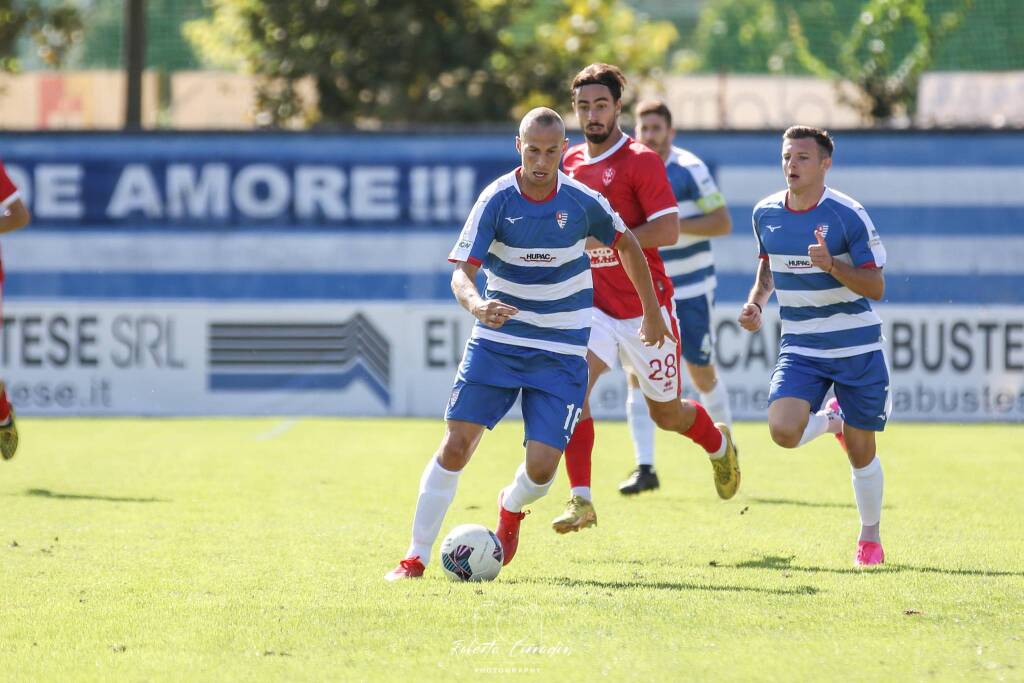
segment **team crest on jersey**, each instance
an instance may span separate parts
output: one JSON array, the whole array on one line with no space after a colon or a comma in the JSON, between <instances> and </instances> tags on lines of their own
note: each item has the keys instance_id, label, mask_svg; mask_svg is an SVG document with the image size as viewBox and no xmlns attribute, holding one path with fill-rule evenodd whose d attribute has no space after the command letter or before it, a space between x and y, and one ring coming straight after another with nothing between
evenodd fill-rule
<instances>
[{"instance_id":1,"label":"team crest on jersey","mask_svg":"<svg viewBox=\"0 0 1024 683\"><path fill-rule=\"evenodd\" d=\"M823 238L826 237L829 229L829 224L820 224L815 227L815 232L821 232Z\"/></svg>"},{"instance_id":2,"label":"team crest on jersey","mask_svg":"<svg viewBox=\"0 0 1024 683\"><path fill-rule=\"evenodd\" d=\"M605 186L610 185L614 179L615 175L615 170L611 167L607 167L603 172L602 176L602 180Z\"/></svg>"},{"instance_id":3,"label":"team crest on jersey","mask_svg":"<svg viewBox=\"0 0 1024 683\"><path fill-rule=\"evenodd\" d=\"M564 229L566 225L568 220L568 216L567 212L563 211L558 211L555 215L555 219L560 229Z\"/></svg>"}]
</instances>

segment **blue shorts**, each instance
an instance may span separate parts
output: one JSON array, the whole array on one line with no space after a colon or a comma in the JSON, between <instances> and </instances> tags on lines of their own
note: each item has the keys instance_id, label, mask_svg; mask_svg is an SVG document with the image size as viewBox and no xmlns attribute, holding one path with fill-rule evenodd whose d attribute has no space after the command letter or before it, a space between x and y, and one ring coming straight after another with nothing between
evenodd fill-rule
<instances>
[{"instance_id":1,"label":"blue shorts","mask_svg":"<svg viewBox=\"0 0 1024 683\"><path fill-rule=\"evenodd\" d=\"M871 431L883 431L892 408L889 388L890 384L888 368L882 351L874 351L849 357L831 359L810 357L784 352L780 355L771 379L769 403L784 397L800 398L809 402L812 411L818 411L830 387L834 386L844 421L855 428Z\"/></svg>"},{"instance_id":2,"label":"blue shorts","mask_svg":"<svg viewBox=\"0 0 1024 683\"><path fill-rule=\"evenodd\" d=\"M675 301L676 317L678 321L682 355L686 362L692 365L701 366L711 365L713 353L713 339L711 331L711 311L713 299L711 292L694 297Z\"/></svg>"},{"instance_id":3,"label":"blue shorts","mask_svg":"<svg viewBox=\"0 0 1024 683\"><path fill-rule=\"evenodd\" d=\"M480 424L492 429L514 404L522 391L522 410L525 426L525 441L534 440L563 451L580 417L588 379L587 361L582 357L504 344L487 340L472 339L468 342L448 403L445 418Z\"/></svg>"}]
</instances>

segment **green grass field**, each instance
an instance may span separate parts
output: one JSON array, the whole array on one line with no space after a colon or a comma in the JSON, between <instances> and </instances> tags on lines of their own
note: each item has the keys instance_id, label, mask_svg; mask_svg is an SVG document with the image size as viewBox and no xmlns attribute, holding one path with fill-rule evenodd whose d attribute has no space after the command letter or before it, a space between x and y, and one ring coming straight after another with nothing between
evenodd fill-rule
<instances>
[{"instance_id":1,"label":"green grass field","mask_svg":"<svg viewBox=\"0 0 1024 683\"><path fill-rule=\"evenodd\" d=\"M548 527L566 497L564 473L525 521L518 556L492 584L454 584L433 564L424 580L387 584L381 578L404 553L419 476L442 431L441 421L309 419L23 420L19 457L0 466L0 678L21 680L112 679L459 680L489 679L583 681L594 680L1024 680L1024 444L1021 426L894 425L880 439L887 494L882 527L888 562L881 570L857 571L851 565L858 525L847 463L830 437L793 452L771 446L764 424L738 424L744 487L733 502L716 499L706 459L684 440L658 436L662 490L636 499L621 499L614 487L632 466L625 424L599 424L594 483L600 527L564 538ZM508 481L521 457L521 424L513 421L488 434L465 474L443 530L471 521L494 527L496 491Z\"/></svg>"}]
</instances>

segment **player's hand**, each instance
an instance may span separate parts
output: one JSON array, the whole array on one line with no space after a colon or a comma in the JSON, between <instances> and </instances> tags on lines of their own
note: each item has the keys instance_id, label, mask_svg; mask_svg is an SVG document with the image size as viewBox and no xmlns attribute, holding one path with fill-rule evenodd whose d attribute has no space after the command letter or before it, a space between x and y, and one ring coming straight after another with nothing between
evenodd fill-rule
<instances>
[{"instance_id":1,"label":"player's hand","mask_svg":"<svg viewBox=\"0 0 1024 683\"><path fill-rule=\"evenodd\" d=\"M823 232L819 227L815 232L817 243L813 244L808 247L808 252L812 265L827 273L831 272L834 265L834 260L829 251L825 241Z\"/></svg>"},{"instance_id":2,"label":"player's hand","mask_svg":"<svg viewBox=\"0 0 1024 683\"><path fill-rule=\"evenodd\" d=\"M746 330L752 332L757 332L762 326L762 314L758 307L752 303L746 303L742 308L738 321L741 327Z\"/></svg>"},{"instance_id":3,"label":"player's hand","mask_svg":"<svg viewBox=\"0 0 1024 683\"><path fill-rule=\"evenodd\" d=\"M497 300L482 300L472 311L474 316L486 326L493 329L499 329L509 318L518 313L518 309L513 306L503 303Z\"/></svg>"},{"instance_id":4,"label":"player's hand","mask_svg":"<svg viewBox=\"0 0 1024 683\"><path fill-rule=\"evenodd\" d=\"M676 340L667 325L659 310L655 313L648 315L644 315L641 327L639 331L639 335L641 339L646 346L656 346L660 348L664 345L665 341L670 341L675 342Z\"/></svg>"}]
</instances>

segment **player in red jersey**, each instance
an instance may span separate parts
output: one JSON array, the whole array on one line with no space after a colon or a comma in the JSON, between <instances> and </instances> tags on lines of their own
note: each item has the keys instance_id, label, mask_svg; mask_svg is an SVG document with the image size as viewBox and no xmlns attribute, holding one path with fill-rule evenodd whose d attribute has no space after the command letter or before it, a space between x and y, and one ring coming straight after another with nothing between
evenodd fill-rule
<instances>
[{"instance_id":1,"label":"player in red jersey","mask_svg":"<svg viewBox=\"0 0 1024 683\"><path fill-rule=\"evenodd\" d=\"M671 279L667 277L658 247L674 244L678 238L678 208L663 162L658 154L624 134L618 124L625 78L617 67L601 63L589 65L576 76L571 87L573 107L587 142L569 148L562 162L568 175L603 194L636 236L644 250L666 320L678 339L657 349L644 346L638 334L643 309L615 252L597 247L590 251L594 290L594 317L588 349L589 383L582 415L564 454L572 492L564 513L552 521L553 528L560 533L579 530L597 523L590 488L591 458L594 441L594 426L589 407L589 394L599 376L619 360L636 374L652 418L659 428L686 436L704 448L711 458L718 495L725 499L733 497L740 483L737 455L727 426L714 424L700 403L680 400L681 388L678 337Z\"/></svg>"},{"instance_id":2,"label":"player in red jersey","mask_svg":"<svg viewBox=\"0 0 1024 683\"><path fill-rule=\"evenodd\" d=\"M0 162L0 234L8 233L23 227L29 223L30 215L17 189L8 176L2 162ZM0 455L6 460L14 457L18 444L18 435L15 425L13 411L8 400L4 383L0 380ZM2 300L3 282L3 268L0 262L0 300Z\"/></svg>"}]
</instances>

